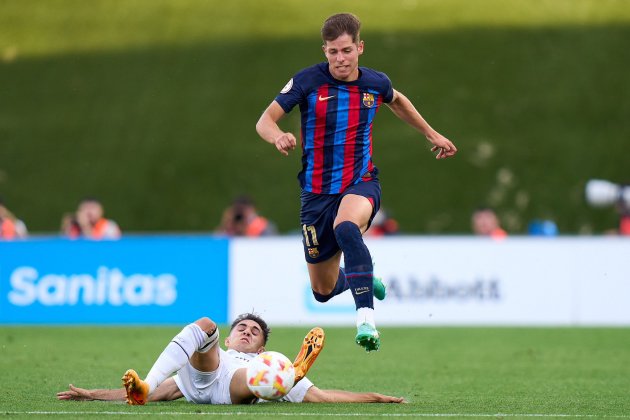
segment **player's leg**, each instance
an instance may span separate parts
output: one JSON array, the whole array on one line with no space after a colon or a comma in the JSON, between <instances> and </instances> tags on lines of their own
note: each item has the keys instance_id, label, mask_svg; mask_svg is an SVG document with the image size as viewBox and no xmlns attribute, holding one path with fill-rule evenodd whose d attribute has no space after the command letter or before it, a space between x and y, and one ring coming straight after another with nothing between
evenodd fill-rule
<instances>
[{"instance_id":1,"label":"player's leg","mask_svg":"<svg viewBox=\"0 0 630 420\"><path fill-rule=\"evenodd\" d=\"M373 296L374 282L372 258L368 249L363 240L362 235L368 227L370 221L374 213L373 202L364 196L355 194L347 194L342 199L334 223L334 230L337 241L344 254L346 276L352 292L357 310L357 324L358 332L356 338L357 343L368 351L377 350L380 345L380 338L375 326Z\"/></svg>"},{"instance_id":2,"label":"player's leg","mask_svg":"<svg viewBox=\"0 0 630 420\"><path fill-rule=\"evenodd\" d=\"M301 199L301 217L303 237L304 252L314 297L318 302L326 302L335 296L344 292L350 287L344 269L340 268L341 252L333 228L333 224L338 212L339 196L322 196L303 192ZM381 280L374 278L374 292L376 297L381 300L385 297L385 288Z\"/></svg>"},{"instance_id":3,"label":"player's leg","mask_svg":"<svg viewBox=\"0 0 630 420\"><path fill-rule=\"evenodd\" d=\"M218 341L219 341L219 330L217 326L213 321L206 317L196 321L195 324L199 325L206 335L206 337L204 341L198 349L196 349L190 359L192 367L201 372L212 372L216 371L219 365L220 361Z\"/></svg>"},{"instance_id":4,"label":"player's leg","mask_svg":"<svg viewBox=\"0 0 630 420\"><path fill-rule=\"evenodd\" d=\"M155 362L144 381L140 379L135 371L131 369L127 371L123 377L123 383L127 391L127 402L132 405L146 403L148 395L154 391L162 382L189 362L198 370L205 371L213 371L218 367L219 359L217 343L219 336L218 328L214 322L208 318L202 318L193 323L188 325L179 332L166 347Z\"/></svg>"},{"instance_id":5,"label":"player's leg","mask_svg":"<svg viewBox=\"0 0 630 420\"><path fill-rule=\"evenodd\" d=\"M348 285L343 271L340 267L341 251L337 251L337 253L328 259L317 263L313 263L307 262L307 266L313 294L316 300L320 302L326 302L338 294L348 289Z\"/></svg>"},{"instance_id":6,"label":"player's leg","mask_svg":"<svg viewBox=\"0 0 630 420\"><path fill-rule=\"evenodd\" d=\"M337 243L332 226L335 216L338 199L338 195L320 195L304 192L301 196L301 207L300 218L302 226L304 253L308 268L312 291L315 299L320 302L325 302L348 288L343 271L340 271L341 252Z\"/></svg>"},{"instance_id":7,"label":"player's leg","mask_svg":"<svg viewBox=\"0 0 630 420\"><path fill-rule=\"evenodd\" d=\"M246 368L240 368L235 371L231 379L229 389L230 397L232 404L249 404L253 402L256 398L247 385L247 381Z\"/></svg>"},{"instance_id":8,"label":"player's leg","mask_svg":"<svg viewBox=\"0 0 630 420\"><path fill-rule=\"evenodd\" d=\"M341 250L336 255L325 261L317 264L307 263L308 270L314 297L319 302L324 303L349 289L350 285L346 277L345 269L340 265ZM386 296L386 287L381 278L373 277L373 296L379 300L384 300Z\"/></svg>"}]
</instances>

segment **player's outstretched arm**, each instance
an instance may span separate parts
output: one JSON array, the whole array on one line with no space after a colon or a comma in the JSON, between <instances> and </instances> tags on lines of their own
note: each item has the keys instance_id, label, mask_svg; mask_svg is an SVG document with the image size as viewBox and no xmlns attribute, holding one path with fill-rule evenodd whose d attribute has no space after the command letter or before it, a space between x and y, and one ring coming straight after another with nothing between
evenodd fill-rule
<instances>
[{"instance_id":1,"label":"player's outstretched arm","mask_svg":"<svg viewBox=\"0 0 630 420\"><path fill-rule=\"evenodd\" d=\"M437 151L436 159L443 159L455 155L457 149L451 141L433 129L420 114L410 100L400 92L394 90L394 95L392 101L388 105L389 107L396 116L419 131L433 144L432 151Z\"/></svg>"},{"instance_id":2,"label":"player's outstretched arm","mask_svg":"<svg viewBox=\"0 0 630 420\"><path fill-rule=\"evenodd\" d=\"M149 395L148 400L149 402L166 401L171 401L176 400L183 397L183 395L179 389L173 377L170 377L163 382Z\"/></svg>"},{"instance_id":3,"label":"player's outstretched arm","mask_svg":"<svg viewBox=\"0 0 630 420\"><path fill-rule=\"evenodd\" d=\"M297 143L295 137L292 133L284 132L281 130L277 123L285 114L285 113L281 106L274 100L263 113L256 125L256 129L261 138L262 138L269 143L275 145L278 151L288 157L288 152L295 149Z\"/></svg>"},{"instance_id":4,"label":"player's outstretched arm","mask_svg":"<svg viewBox=\"0 0 630 420\"><path fill-rule=\"evenodd\" d=\"M57 393L57 399L62 400L87 401L125 401L127 396L125 388L115 389L83 389L70 384L68 390ZM148 400L152 402L159 401L171 401L183 397L183 395L177 386L175 380L171 377L158 386L154 392L150 394Z\"/></svg>"},{"instance_id":5,"label":"player's outstretched arm","mask_svg":"<svg viewBox=\"0 0 630 420\"><path fill-rule=\"evenodd\" d=\"M361 393L339 390L322 390L313 385L307 392L304 398L303 402L314 403L405 403L404 398L385 395L371 392Z\"/></svg>"},{"instance_id":6,"label":"player's outstretched arm","mask_svg":"<svg viewBox=\"0 0 630 420\"><path fill-rule=\"evenodd\" d=\"M124 388L118 389L83 389L70 384L68 390L56 393L59 400L90 401L97 400L104 401L124 401L126 397L126 393Z\"/></svg>"}]
</instances>

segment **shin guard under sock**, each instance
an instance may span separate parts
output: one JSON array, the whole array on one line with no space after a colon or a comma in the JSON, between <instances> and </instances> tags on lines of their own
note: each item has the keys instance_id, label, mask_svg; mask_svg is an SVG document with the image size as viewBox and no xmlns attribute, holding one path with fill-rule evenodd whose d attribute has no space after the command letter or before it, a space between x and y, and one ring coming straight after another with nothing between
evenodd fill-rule
<instances>
[{"instance_id":1,"label":"shin guard under sock","mask_svg":"<svg viewBox=\"0 0 630 420\"><path fill-rule=\"evenodd\" d=\"M356 224L349 221L346 221L339 224L335 229L335 235L338 243L344 254L345 268L345 274L355 301L356 309L364 307L373 308L373 268L372 259L368 249L364 243L360 229Z\"/></svg>"}]
</instances>

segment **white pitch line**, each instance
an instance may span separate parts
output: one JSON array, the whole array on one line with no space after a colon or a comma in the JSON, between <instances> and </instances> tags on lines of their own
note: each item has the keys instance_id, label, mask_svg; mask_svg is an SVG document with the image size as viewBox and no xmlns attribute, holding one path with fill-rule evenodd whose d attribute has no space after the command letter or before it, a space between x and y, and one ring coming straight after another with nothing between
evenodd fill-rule
<instances>
[{"instance_id":1,"label":"white pitch line","mask_svg":"<svg viewBox=\"0 0 630 420\"><path fill-rule=\"evenodd\" d=\"M493 414L487 413L377 413L373 414L361 413L351 413L347 414L335 413L306 413L266 412L247 411L247 412L238 411L214 412L209 411L205 412L140 412L118 411L0 411L0 414L13 415L118 415L175 416L223 415L228 416L232 415L239 416L296 416L357 417L466 417L470 418L505 417L551 417L574 418L630 418L630 415L605 415L549 413L551 414L524 413L497 413Z\"/></svg>"}]
</instances>

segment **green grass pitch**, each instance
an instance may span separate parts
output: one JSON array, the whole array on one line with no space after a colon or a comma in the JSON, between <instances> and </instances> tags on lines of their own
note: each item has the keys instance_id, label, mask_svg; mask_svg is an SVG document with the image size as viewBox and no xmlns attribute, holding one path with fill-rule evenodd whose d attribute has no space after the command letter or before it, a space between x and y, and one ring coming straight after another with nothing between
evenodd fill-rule
<instances>
[{"instance_id":1,"label":"green grass pitch","mask_svg":"<svg viewBox=\"0 0 630 420\"><path fill-rule=\"evenodd\" d=\"M23 418L51 417L56 418L128 418L132 415L165 418L184 418L211 414L215 418L289 418L303 416L310 418L427 418L630 418L630 329L624 328L381 328L383 344L381 351L368 355L353 343L354 331L349 328L326 328L327 338L325 349L308 376L320 388L378 392L405 397L409 403L404 405L322 404L301 404L275 403L251 406L210 406L189 404L183 400L132 407L118 402L77 402L56 400L55 393L66 388L69 384L90 388L119 387L123 371L133 367L144 376L165 344L179 331L180 327L0 327L0 361L1 373L0 414ZM277 328L273 330L268 347L293 357L309 325L302 328Z\"/></svg>"}]
</instances>

